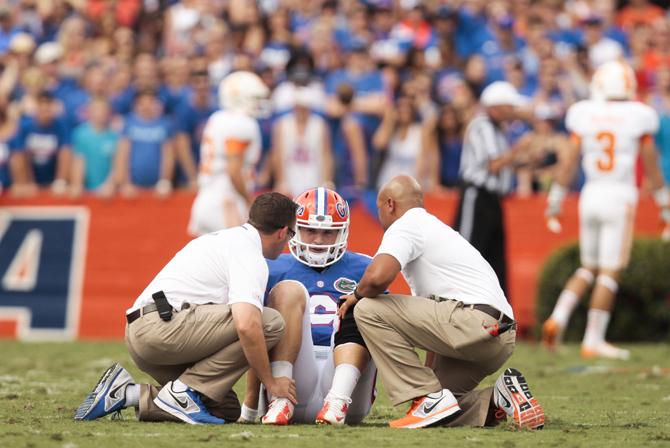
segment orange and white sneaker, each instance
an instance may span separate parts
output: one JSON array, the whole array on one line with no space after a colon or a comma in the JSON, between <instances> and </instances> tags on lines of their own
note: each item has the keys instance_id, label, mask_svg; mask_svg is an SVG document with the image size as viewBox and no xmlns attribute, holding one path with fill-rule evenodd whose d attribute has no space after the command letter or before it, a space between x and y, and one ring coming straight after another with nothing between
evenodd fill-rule
<instances>
[{"instance_id":1,"label":"orange and white sneaker","mask_svg":"<svg viewBox=\"0 0 670 448\"><path fill-rule=\"evenodd\" d=\"M603 342L595 346L588 346L582 345L581 350L581 357L585 359L603 358L621 360L628 360L630 357L630 352L627 350L619 348L609 343L603 341Z\"/></svg>"},{"instance_id":2,"label":"orange and white sneaker","mask_svg":"<svg viewBox=\"0 0 670 448\"><path fill-rule=\"evenodd\" d=\"M283 426L291 424L294 410L294 406L292 402L285 398L276 398L270 402L266 414L261 418L262 424Z\"/></svg>"},{"instance_id":3,"label":"orange and white sneaker","mask_svg":"<svg viewBox=\"0 0 670 448\"><path fill-rule=\"evenodd\" d=\"M563 334L564 329L553 319L549 317L544 323L542 327L542 342L545 347L550 351L555 351L562 340Z\"/></svg>"},{"instance_id":4,"label":"orange and white sneaker","mask_svg":"<svg viewBox=\"0 0 670 448\"><path fill-rule=\"evenodd\" d=\"M527 383L523 375L516 369L511 368L505 370L496 381L494 389L494 402L497 406L505 411L508 416L512 417L515 423L519 428L534 429L541 429L544 427L545 417L544 411L542 407L533 396Z\"/></svg>"},{"instance_id":5,"label":"orange and white sneaker","mask_svg":"<svg viewBox=\"0 0 670 448\"><path fill-rule=\"evenodd\" d=\"M351 399L342 398L336 397L329 393L325 398L323 407L317 415L315 422L318 424L343 425L345 422L346 414L351 403Z\"/></svg>"},{"instance_id":6,"label":"orange and white sneaker","mask_svg":"<svg viewBox=\"0 0 670 448\"><path fill-rule=\"evenodd\" d=\"M446 423L445 419L454 418L462 412L455 397L447 388L443 390L414 399L410 409L404 417L390 422L389 426L393 428L406 428L410 429L426 427L438 423Z\"/></svg>"}]
</instances>

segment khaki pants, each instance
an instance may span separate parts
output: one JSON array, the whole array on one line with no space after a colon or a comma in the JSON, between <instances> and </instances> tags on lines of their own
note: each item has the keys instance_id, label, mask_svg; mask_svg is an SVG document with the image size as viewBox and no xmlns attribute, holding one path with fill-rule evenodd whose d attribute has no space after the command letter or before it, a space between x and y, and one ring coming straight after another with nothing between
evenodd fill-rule
<instances>
[{"instance_id":1,"label":"khaki pants","mask_svg":"<svg viewBox=\"0 0 670 448\"><path fill-rule=\"evenodd\" d=\"M376 298L365 298L357 303L354 314L361 333L376 364L385 387L394 405L446 388L456 396L463 413L448 426L482 426L486 424L492 397L492 388L473 390L485 377L497 371L512 354L515 344L515 331L511 330L497 337L491 337L482 325L495 324L497 320L485 313L465 307L462 303L453 300L437 302L426 298L400 295L381 295ZM432 367L424 366L416 352L415 347L434 352L435 358Z\"/></svg>"},{"instance_id":2,"label":"khaki pants","mask_svg":"<svg viewBox=\"0 0 670 448\"><path fill-rule=\"evenodd\" d=\"M157 312L148 313L127 326L125 340L132 359L140 369L151 376L162 386L168 382L177 379L202 394L204 404L213 415L231 421L236 421L240 413L240 405L232 387L249 367L234 325L230 305L211 304L191 307L174 314L169 322L162 321ZM141 385L138 418L143 421L179 421L156 406L153 401L160 389L152 385ZM265 308L262 314L263 328L268 350L276 345L283 333L284 323L280 314L275 309Z\"/></svg>"}]
</instances>

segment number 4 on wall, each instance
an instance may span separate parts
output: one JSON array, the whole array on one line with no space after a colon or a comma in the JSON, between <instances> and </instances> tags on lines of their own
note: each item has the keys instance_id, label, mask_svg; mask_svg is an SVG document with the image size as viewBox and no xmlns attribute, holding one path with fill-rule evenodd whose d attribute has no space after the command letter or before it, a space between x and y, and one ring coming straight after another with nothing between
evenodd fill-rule
<instances>
[{"instance_id":1,"label":"number 4 on wall","mask_svg":"<svg viewBox=\"0 0 670 448\"><path fill-rule=\"evenodd\" d=\"M0 322L16 323L15 332L0 335L35 340L71 339L77 336L87 238L89 213L85 207L6 207L0 213Z\"/></svg>"}]
</instances>

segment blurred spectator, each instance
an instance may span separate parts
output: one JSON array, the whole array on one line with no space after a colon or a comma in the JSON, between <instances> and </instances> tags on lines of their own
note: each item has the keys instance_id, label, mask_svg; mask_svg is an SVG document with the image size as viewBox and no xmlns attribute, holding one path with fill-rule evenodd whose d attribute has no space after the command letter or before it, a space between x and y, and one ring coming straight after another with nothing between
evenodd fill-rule
<instances>
[{"instance_id":1,"label":"blurred spectator","mask_svg":"<svg viewBox=\"0 0 670 448\"><path fill-rule=\"evenodd\" d=\"M594 69L606 62L623 57L624 53L624 49L620 43L604 35L604 26L603 18L597 15L593 15L584 19L584 43L587 49L589 61L592 69Z\"/></svg>"},{"instance_id":2,"label":"blurred spectator","mask_svg":"<svg viewBox=\"0 0 670 448\"><path fill-rule=\"evenodd\" d=\"M16 25L15 27L13 11L11 5L3 2L0 6L0 55L5 54L9 49L10 42L14 35L18 34L20 30Z\"/></svg>"},{"instance_id":3,"label":"blurred spectator","mask_svg":"<svg viewBox=\"0 0 670 448\"><path fill-rule=\"evenodd\" d=\"M431 118L422 116L415 105L413 97L400 96L393 107L387 107L381 124L374 135L372 143L375 150L383 152L382 164L376 183L377 189L396 175L403 174L411 175L421 183L424 190L429 191L439 182L432 168L437 168L437 164L431 162L436 160L430 152L436 148L430 141L430 133L433 129L434 122Z\"/></svg>"},{"instance_id":4,"label":"blurred spectator","mask_svg":"<svg viewBox=\"0 0 670 448\"><path fill-rule=\"evenodd\" d=\"M80 196L84 190L92 191L97 190L100 195L109 196L113 190L113 180L111 175L114 155L118 146L119 134L110 127L111 115L111 107L106 99L98 97L90 101L88 119L74 129L72 137L73 157L70 193L74 197Z\"/></svg>"},{"instance_id":5,"label":"blurred spectator","mask_svg":"<svg viewBox=\"0 0 670 448\"><path fill-rule=\"evenodd\" d=\"M516 144L521 155L520 160L525 163L517 170L517 194L526 198L535 192L548 191L551 182L555 177L555 171L559 160L565 152L569 143L568 135L560 131L562 114L546 105L540 105L535 107L532 130L524 135Z\"/></svg>"},{"instance_id":6,"label":"blurred spectator","mask_svg":"<svg viewBox=\"0 0 670 448\"><path fill-rule=\"evenodd\" d=\"M366 135L366 139L370 139L378 125L386 106L386 99L381 74L373 65L367 51L367 47L364 43L354 41L348 50L345 67L326 76L325 85L328 98L326 105L326 113L329 117L336 118L342 117L346 110L337 97L336 92L340 84L346 83L354 87L355 94L353 105L353 110L360 115L360 119Z\"/></svg>"},{"instance_id":7,"label":"blurred spectator","mask_svg":"<svg viewBox=\"0 0 670 448\"><path fill-rule=\"evenodd\" d=\"M656 136L656 144L659 152L660 164L661 169L666 182L670 182L670 67L664 66L657 71L654 89L650 94L647 99L648 104L658 112L660 120L659 130Z\"/></svg>"},{"instance_id":8,"label":"blurred spectator","mask_svg":"<svg viewBox=\"0 0 670 448\"><path fill-rule=\"evenodd\" d=\"M539 74L537 88L532 97L532 103L533 107L542 107L551 111L552 116L556 117L560 117L564 116L567 109L576 99L570 84L561 72L560 64L554 57L543 61Z\"/></svg>"},{"instance_id":9,"label":"blurred spectator","mask_svg":"<svg viewBox=\"0 0 670 448\"><path fill-rule=\"evenodd\" d=\"M16 135L10 143L10 151L20 154L22 167L16 174L12 171L13 182L19 184L18 188L29 193L35 192L37 186L50 186L53 194L65 194L67 186L67 182L71 164L70 133L62 119L57 118L56 104L53 94L43 90L37 97L37 102L34 117L25 117L20 120Z\"/></svg>"},{"instance_id":10,"label":"blurred spectator","mask_svg":"<svg viewBox=\"0 0 670 448\"><path fill-rule=\"evenodd\" d=\"M77 80L82 77L86 66L90 60L89 48L90 42L87 38L86 33L86 23L80 16L71 16L64 21L61 26L58 35L58 43L62 51L62 59L60 63L59 72L64 78Z\"/></svg>"},{"instance_id":11,"label":"blurred spectator","mask_svg":"<svg viewBox=\"0 0 670 448\"><path fill-rule=\"evenodd\" d=\"M162 112L160 102L153 90L140 90L135 99L134 112L127 117L118 146L115 167L116 181L120 187L121 194L128 197L134 196L138 188L154 188L156 193L160 196L166 196L171 193L172 187L171 181L174 167L174 160L173 147L171 141L173 134L172 126Z\"/></svg>"},{"instance_id":12,"label":"blurred spectator","mask_svg":"<svg viewBox=\"0 0 670 448\"><path fill-rule=\"evenodd\" d=\"M275 122L272 134L272 150L273 172L275 176L275 189L291 197L295 197L302 192L315 186L326 186L333 188L333 180L334 170L330 134L326 121L322 117L309 110L312 103L309 89L298 89L295 94L295 103L293 111L284 115Z\"/></svg>"},{"instance_id":13,"label":"blurred spectator","mask_svg":"<svg viewBox=\"0 0 670 448\"><path fill-rule=\"evenodd\" d=\"M4 66L0 75L0 101L8 101L15 90L23 74L30 68L31 64L32 54L35 48L35 41L29 34L23 33L17 33L12 38L9 45L9 51L4 58Z\"/></svg>"},{"instance_id":14,"label":"blurred spectator","mask_svg":"<svg viewBox=\"0 0 670 448\"><path fill-rule=\"evenodd\" d=\"M651 25L658 20L664 18L665 12L663 9L647 0L629 0L625 6L620 10L617 16L617 22L624 30L628 31L640 25L647 26Z\"/></svg>"},{"instance_id":15,"label":"blurred spectator","mask_svg":"<svg viewBox=\"0 0 670 448\"><path fill-rule=\"evenodd\" d=\"M179 169L178 180L185 183L191 189L197 189L197 169L200 158L200 146L203 130L208 119L217 109L216 96L210 87L208 74L204 68L191 74L190 92L177 108L175 114L175 153Z\"/></svg>"},{"instance_id":16,"label":"blurred spectator","mask_svg":"<svg viewBox=\"0 0 670 448\"><path fill-rule=\"evenodd\" d=\"M0 193L11 185L11 175L12 171L16 171L21 169L21 161L17 159L17 154L10 153L9 141L15 134L18 121L18 112L16 107L9 106L6 101L0 99ZM18 162L19 166L12 166L17 164Z\"/></svg>"},{"instance_id":17,"label":"blurred spectator","mask_svg":"<svg viewBox=\"0 0 670 448\"><path fill-rule=\"evenodd\" d=\"M440 160L440 184L447 187L456 187L459 182L459 171L463 140L463 124L460 119L457 109L451 105L447 104L440 109L437 125L437 141Z\"/></svg>"},{"instance_id":18,"label":"blurred spectator","mask_svg":"<svg viewBox=\"0 0 670 448\"><path fill-rule=\"evenodd\" d=\"M136 95L143 91L153 91L162 107L164 113L171 114L176 104L176 101L165 86L161 81L157 61L154 55L150 53L141 53L135 59L133 67L133 78L131 84L117 96L112 98L112 106L115 112L124 115L130 114L136 99Z\"/></svg>"},{"instance_id":19,"label":"blurred spectator","mask_svg":"<svg viewBox=\"0 0 670 448\"><path fill-rule=\"evenodd\" d=\"M337 120L333 128L332 144L335 161L335 181L337 189L347 201L351 202L357 198L360 193L367 185L368 170L367 151L363 129L351 111L351 107L354 97L353 88L347 84L341 84L336 91L340 103L347 109L341 118Z\"/></svg>"},{"instance_id":20,"label":"blurred spectator","mask_svg":"<svg viewBox=\"0 0 670 448\"><path fill-rule=\"evenodd\" d=\"M512 17L508 15L503 15L493 21L492 26L493 32L491 38L485 41L482 45L479 53L484 59L487 73L486 80L486 84L496 81L500 81L505 79L504 69L507 63L517 55L521 53L526 44L524 40L514 34L514 21Z\"/></svg>"},{"instance_id":21,"label":"blurred spectator","mask_svg":"<svg viewBox=\"0 0 670 448\"><path fill-rule=\"evenodd\" d=\"M110 81L106 79L105 73L102 67L98 65L91 65L85 71L78 85L72 88L68 94L64 99L65 116L69 125L73 127L87 120L89 107L93 99L99 97L107 97L108 88L107 83Z\"/></svg>"}]
</instances>

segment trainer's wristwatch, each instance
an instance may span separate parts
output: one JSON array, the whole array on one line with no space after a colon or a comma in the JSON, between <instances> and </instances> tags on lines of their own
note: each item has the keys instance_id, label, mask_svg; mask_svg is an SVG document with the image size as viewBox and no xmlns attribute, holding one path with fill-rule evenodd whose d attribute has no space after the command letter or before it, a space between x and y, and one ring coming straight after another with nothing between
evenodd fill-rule
<instances>
[{"instance_id":1,"label":"trainer's wristwatch","mask_svg":"<svg viewBox=\"0 0 670 448\"><path fill-rule=\"evenodd\" d=\"M357 288L355 288L353 292L353 294L357 300L360 300L365 297L364 296L360 294L357 290Z\"/></svg>"}]
</instances>

